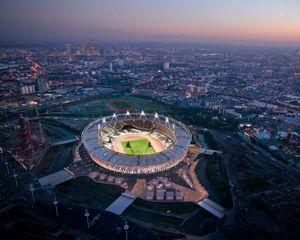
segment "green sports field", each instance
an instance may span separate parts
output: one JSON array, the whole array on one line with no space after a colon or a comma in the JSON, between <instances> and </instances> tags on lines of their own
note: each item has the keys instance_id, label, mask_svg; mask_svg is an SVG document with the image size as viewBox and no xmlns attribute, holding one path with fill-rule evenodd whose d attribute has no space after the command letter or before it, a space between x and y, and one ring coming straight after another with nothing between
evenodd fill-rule
<instances>
[{"instance_id":1,"label":"green sports field","mask_svg":"<svg viewBox=\"0 0 300 240\"><path fill-rule=\"evenodd\" d=\"M129 103L125 101L115 101L111 104L114 104L112 105L118 108L129 108L131 106L130 103Z\"/></svg>"},{"instance_id":2,"label":"green sports field","mask_svg":"<svg viewBox=\"0 0 300 240\"><path fill-rule=\"evenodd\" d=\"M149 141L145 138L140 139L132 140L128 141L124 141L121 143L124 151L126 154L133 155L141 155L155 153L155 151L153 147L150 145L149 147Z\"/></svg>"}]
</instances>

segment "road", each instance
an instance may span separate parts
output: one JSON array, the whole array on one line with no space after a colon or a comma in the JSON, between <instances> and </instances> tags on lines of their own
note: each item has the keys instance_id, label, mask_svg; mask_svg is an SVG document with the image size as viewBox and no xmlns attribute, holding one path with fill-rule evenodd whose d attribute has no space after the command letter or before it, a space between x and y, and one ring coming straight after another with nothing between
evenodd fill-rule
<instances>
[{"instance_id":1,"label":"road","mask_svg":"<svg viewBox=\"0 0 300 240\"><path fill-rule=\"evenodd\" d=\"M244 156L251 164L251 162L255 164L261 168L265 172L269 174L276 175L285 180L283 184L296 184L300 182L299 175L297 171L289 166L283 164L273 160L267 157L267 155L262 153L252 146L254 145L247 142L229 135L215 131L211 130L212 134L222 147L224 154L222 156L227 172L230 183L230 187L233 200L235 205L235 200L240 193L244 192L244 190L240 188L240 186L237 180L237 172L235 166L235 159L240 155Z\"/></svg>"}]
</instances>

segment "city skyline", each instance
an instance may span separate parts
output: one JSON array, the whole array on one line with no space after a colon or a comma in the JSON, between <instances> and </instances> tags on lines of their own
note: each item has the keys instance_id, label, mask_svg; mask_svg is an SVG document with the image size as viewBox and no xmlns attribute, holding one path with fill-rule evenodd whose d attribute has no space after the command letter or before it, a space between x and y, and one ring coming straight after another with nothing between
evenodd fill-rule
<instances>
[{"instance_id":1,"label":"city skyline","mask_svg":"<svg viewBox=\"0 0 300 240\"><path fill-rule=\"evenodd\" d=\"M100 40L112 40L173 41L191 41L196 42L200 41L235 42L264 42L299 43L300 37L300 2L295 0L283 1L279 0L269 1L238 1L234 0L226 1L199 1L191 0L187 2L179 0L171 1L138 1L134 0L126 1L115 0L111 1L83 1L79 0L73 1L64 0L60 1L13 0L1 2L0 19L1 41L34 41L69 40L91 39Z\"/></svg>"},{"instance_id":2,"label":"city skyline","mask_svg":"<svg viewBox=\"0 0 300 240\"><path fill-rule=\"evenodd\" d=\"M299 221L300 211L300 0L55 0L1 0L0 7L0 232L1 239L22 239L181 240L195 239L218 240L263 240L298 239L300 235Z\"/></svg>"}]
</instances>

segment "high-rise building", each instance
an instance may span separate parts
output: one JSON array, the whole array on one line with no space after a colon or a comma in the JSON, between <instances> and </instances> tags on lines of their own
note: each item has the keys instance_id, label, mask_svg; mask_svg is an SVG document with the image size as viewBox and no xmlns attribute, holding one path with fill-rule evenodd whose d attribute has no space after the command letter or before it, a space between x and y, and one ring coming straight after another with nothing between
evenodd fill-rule
<instances>
[{"instance_id":1,"label":"high-rise building","mask_svg":"<svg viewBox=\"0 0 300 240\"><path fill-rule=\"evenodd\" d=\"M113 63L110 63L109 68L110 72L113 72Z\"/></svg>"},{"instance_id":2,"label":"high-rise building","mask_svg":"<svg viewBox=\"0 0 300 240\"><path fill-rule=\"evenodd\" d=\"M7 53L4 51L0 51L0 59L3 59L7 57Z\"/></svg>"},{"instance_id":3,"label":"high-rise building","mask_svg":"<svg viewBox=\"0 0 300 240\"><path fill-rule=\"evenodd\" d=\"M50 87L48 82L45 78L44 80L41 76L38 76L36 80L36 88L38 92L44 92L49 91Z\"/></svg>"},{"instance_id":4,"label":"high-rise building","mask_svg":"<svg viewBox=\"0 0 300 240\"><path fill-rule=\"evenodd\" d=\"M67 56L70 56L72 53L72 47L71 43L66 43L65 46L65 50L64 54Z\"/></svg>"},{"instance_id":5,"label":"high-rise building","mask_svg":"<svg viewBox=\"0 0 300 240\"><path fill-rule=\"evenodd\" d=\"M170 65L169 62L164 62L163 67L165 70L169 69Z\"/></svg>"},{"instance_id":6,"label":"high-rise building","mask_svg":"<svg viewBox=\"0 0 300 240\"><path fill-rule=\"evenodd\" d=\"M95 42L91 40L92 41L86 42L82 42L80 45L80 47L78 51L77 50L77 54L81 55L90 56L98 56L100 55L100 51L98 46Z\"/></svg>"},{"instance_id":7,"label":"high-rise building","mask_svg":"<svg viewBox=\"0 0 300 240\"><path fill-rule=\"evenodd\" d=\"M187 85L187 91L189 94L190 97L193 94L206 94L208 91L209 84L205 83L204 83L199 86L191 85L193 84Z\"/></svg>"},{"instance_id":8,"label":"high-rise building","mask_svg":"<svg viewBox=\"0 0 300 240\"><path fill-rule=\"evenodd\" d=\"M25 86L21 86L20 89L20 93L23 95L31 94L35 93L35 86L33 85L27 85Z\"/></svg>"},{"instance_id":9,"label":"high-rise building","mask_svg":"<svg viewBox=\"0 0 300 240\"><path fill-rule=\"evenodd\" d=\"M84 80L86 85L90 85L92 82L91 76L90 76L89 72L85 72L84 76Z\"/></svg>"}]
</instances>

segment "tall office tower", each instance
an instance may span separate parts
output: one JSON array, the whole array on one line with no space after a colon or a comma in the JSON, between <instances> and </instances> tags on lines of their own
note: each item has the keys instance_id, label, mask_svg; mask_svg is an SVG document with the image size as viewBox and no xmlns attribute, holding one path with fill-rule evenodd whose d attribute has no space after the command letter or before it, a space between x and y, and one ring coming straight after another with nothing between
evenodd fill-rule
<instances>
[{"instance_id":1,"label":"tall office tower","mask_svg":"<svg viewBox=\"0 0 300 240\"><path fill-rule=\"evenodd\" d=\"M4 51L0 51L0 59L3 59L7 57L7 53Z\"/></svg>"},{"instance_id":2,"label":"tall office tower","mask_svg":"<svg viewBox=\"0 0 300 240\"><path fill-rule=\"evenodd\" d=\"M164 62L163 67L165 70L169 69L170 65L169 67L169 62Z\"/></svg>"},{"instance_id":3,"label":"tall office tower","mask_svg":"<svg viewBox=\"0 0 300 240\"><path fill-rule=\"evenodd\" d=\"M85 42L81 42L78 50L78 54L81 55L86 55L86 47L87 43Z\"/></svg>"},{"instance_id":4,"label":"tall office tower","mask_svg":"<svg viewBox=\"0 0 300 240\"><path fill-rule=\"evenodd\" d=\"M92 41L86 42L82 42L79 49L79 53L80 55L91 56L100 56L100 51L98 46L95 42L91 40Z\"/></svg>"},{"instance_id":5,"label":"tall office tower","mask_svg":"<svg viewBox=\"0 0 300 240\"><path fill-rule=\"evenodd\" d=\"M64 54L67 56L70 56L72 53L72 47L71 43L66 43L65 46L65 50Z\"/></svg>"},{"instance_id":6,"label":"tall office tower","mask_svg":"<svg viewBox=\"0 0 300 240\"><path fill-rule=\"evenodd\" d=\"M90 75L87 71L86 73L85 71L84 78L85 85L89 85L93 82L90 80L92 80Z\"/></svg>"},{"instance_id":7,"label":"tall office tower","mask_svg":"<svg viewBox=\"0 0 300 240\"><path fill-rule=\"evenodd\" d=\"M113 63L110 63L109 68L110 72L113 72Z\"/></svg>"},{"instance_id":8,"label":"tall office tower","mask_svg":"<svg viewBox=\"0 0 300 240\"><path fill-rule=\"evenodd\" d=\"M100 54L99 48L97 44L93 41L90 41L88 44L87 55L90 56L99 56Z\"/></svg>"},{"instance_id":9,"label":"tall office tower","mask_svg":"<svg viewBox=\"0 0 300 240\"><path fill-rule=\"evenodd\" d=\"M35 86L33 85L24 85L26 86L21 86L19 89L21 95L24 95L31 94L35 93Z\"/></svg>"},{"instance_id":10,"label":"tall office tower","mask_svg":"<svg viewBox=\"0 0 300 240\"><path fill-rule=\"evenodd\" d=\"M44 92L49 91L50 87L48 81L45 79L44 79L39 75L36 80L36 87L37 91L41 93L42 92Z\"/></svg>"}]
</instances>

